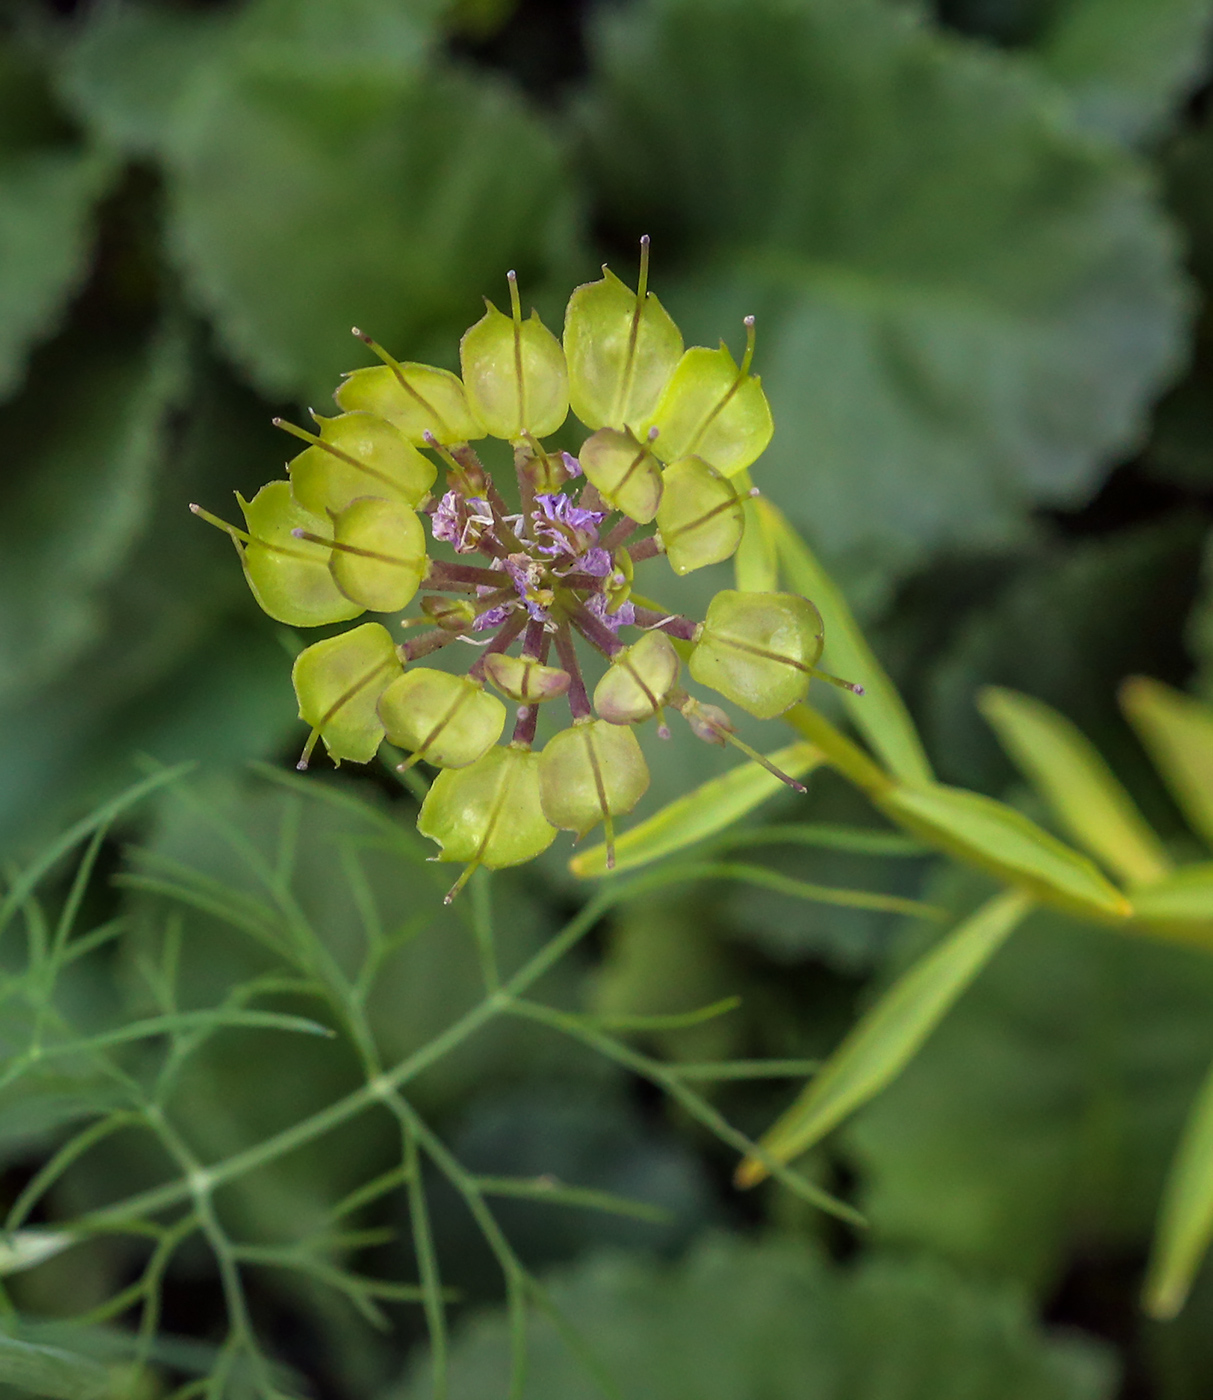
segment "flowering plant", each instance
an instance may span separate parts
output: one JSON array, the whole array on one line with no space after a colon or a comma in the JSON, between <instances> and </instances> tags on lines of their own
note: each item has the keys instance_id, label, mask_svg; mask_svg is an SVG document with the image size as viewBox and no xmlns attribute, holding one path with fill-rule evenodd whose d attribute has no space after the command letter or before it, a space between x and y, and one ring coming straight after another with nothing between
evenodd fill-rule
<instances>
[{"instance_id":1,"label":"flowering plant","mask_svg":"<svg viewBox=\"0 0 1213 1400\"><path fill-rule=\"evenodd\" d=\"M399 613L420 594L420 615L402 622L431 628L398 645L384 625L373 621L305 648L292 672L301 715L313 728L299 764L304 769L319 738L335 760L370 761L385 738L441 770L422 805L418 828L442 847L439 859L466 864L450 899L478 865L496 869L535 858L563 828L581 835L604 823L610 862L614 818L635 808L650 779L633 727L674 710L707 742L734 744L770 767L737 737L725 711L694 698L680 683L684 662L693 678L757 717L772 718L804 698L823 645L822 619L813 604L793 593L720 591L698 623L634 592L634 564L662 554L677 575L731 558L743 538L747 470L770 442L774 427L759 377L751 374L755 321L746 317L747 346L740 366L726 347L685 349L677 326L647 286L648 238L644 238L636 293L604 267L602 280L576 288L568 303L562 344L534 312L524 320L515 273L509 273L510 315L492 305L460 341L462 378L440 368L398 361L358 330L382 363L351 372L334 395L341 414L317 420L318 434L274 420L310 445L288 465L290 480L270 482L242 506L245 530L193 508L232 535L256 600L270 616L297 627L339 623L369 612ZM486 436L507 440L512 448L518 499L511 505L470 444ZM478 648L466 676L417 664L455 641ZM561 698L573 723L534 752L539 706ZM571 409L590 433L576 456L544 446ZM576 636L610 663L591 697L578 658ZM508 714L500 695L518 705L511 739L499 745ZM423 522L455 558L431 555ZM434 489L441 462L445 489Z\"/></svg>"}]
</instances>

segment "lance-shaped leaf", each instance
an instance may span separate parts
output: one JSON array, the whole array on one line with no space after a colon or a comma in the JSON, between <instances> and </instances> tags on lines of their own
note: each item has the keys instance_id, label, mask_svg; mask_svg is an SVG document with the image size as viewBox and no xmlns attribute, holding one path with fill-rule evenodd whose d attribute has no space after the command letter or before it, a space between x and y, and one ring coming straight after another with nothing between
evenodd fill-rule
<instances>
[{"instance_id":1,"label":"lance-shaped leaf","mask_svg":"<svg viewBox=\"0 0 1213 1400\"><path fill-rule=\"evenodd\" d=\"M1104 877L1092 861L1062 843L1015 809L986 795L938 784L920 786L892 786L875 798L884 811L905 828L958 859L982 868L1000 879L1018 885L1046 902L1090 918L1123 920L1133 912L1129 900Z\"/></svg>"},{"instance_id":2,"label":"lance-shaped leaf","mask_svg":"<svg viewBox=\"0 0 1213 1400\"><path fill-rule=\"evenodd\" d=\"M602 280L576 288L566 310L563 344L568 364L571 407L578 419L592 430L606 426L617 429L637 424L652 412L683 351L682 334L660 303L644 286L647 260L647 244L642 254L641 290L635 294L604 265Z\"/></svg>"},{"instance_id":3,"label":"lance-shaped leaf","mask_svg":"<svg viewBox=\"0 0 1213 1400\"><path fill-rule=\"evenodd\" d=\"M819 1141L841 1121L887 1086L910 1060L948 1010L1032 907L1027 894L1008 890L990 900L908 970L863 1017L797 1101L759 1142L764 1151L779 1162L788 1162ZM746 1188L763 1180L768 1169L753 1156L743 1161L736 1174L737 1184Z\"/></svg>"},{"instance_id":4,"label":"lance-shaped leaf","mask_svg":"<svg viewBox=\"0 0 1213 1400\"><path fill-rule=\"evenodd\" d=\"M863 687L863 695L844 694L844 703L853 722L892 773L908 783L928 782L933 775L920 739L903 700L864 638L844 597L803 540L773 504L763 497L752 502L755 514L775 541L788 585L813 601L824 619L825 637L822 659L827 670Z\"/></svg>"},{"instance_id":5,"label":"lance-shaped leaf","mask_svg":"<svg viewBox=\"0 0 1213 1400\"><path fill-rule=\"evenodd\" d=\"M1213 846L1213 709L1157 681L1136 676L1123 683L1119 698L1124 712L1139 735L1191 826L1209 845Z\"/></svg>"},{"instance_id":6,"label":"lance-shaped leaf","mask_svg":"<svg viewBox=\"0 0 1213 1400\"><path fill-rule=\"evenodd\" d=\"M1200 863L1183 867L1165 879L1135 893L1133 900L1134 915L1153 930L1161 934L1213 948L1213 863Z\"/></svg>"},{"instance_id":7,"label":"lance-shaped leaf","mask_svg":"<svg viewBox=\"0 0 1213 1400\"><path fill-rule=\"evenodd\" d=\"M615 872L637 868L703 840L732 825L785 787L780 779L761 765L751 760L685 794L617 838ZM821 752L812 744L796 743L766 755L772 764L790 777L801 778L824 761ZM607 873L605 844L587 849L570 860L569 867L573 874L582 878L595 878Z\"/></svg>"},{"instance_id":8,"label":"lance-shaped leaf","mask_svg":"<svg viewBox=\"0 0 1213 1400\"><path fill-rule=\"evenodd\" d=\"M986 687L979 697L978 706L1021 771L1045 800L1070 836L1117 876L1130 884L1145 885L1165 878L1172 865L1161 842L1092 743L1067 718L1037 699L1000 687Z\"/></svg>"},{"instance_id":9,"label":"lance-shaped leaf","mask_svg":"<svg viewBox=\"0 0 1213 1400\"><path fill-rule=\"evenodd\" d=\"M1195 1274L1213 1239L1213 1071L1209 1074L1191 1110L1164 1189L1152 1255L1143 1291L1143 1304L1147 1312L1158 1319L1172 1319L1184 1306Z\"/></svg>"}]
</instances>

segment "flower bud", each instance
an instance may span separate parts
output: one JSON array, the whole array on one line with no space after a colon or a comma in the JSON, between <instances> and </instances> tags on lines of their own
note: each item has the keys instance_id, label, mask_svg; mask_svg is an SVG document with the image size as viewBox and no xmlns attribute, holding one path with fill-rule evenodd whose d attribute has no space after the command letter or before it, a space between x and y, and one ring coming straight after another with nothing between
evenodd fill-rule
<instances>
[{"instance_id":1,"label":"flower bud","mask_svg":"<svg viewBox=\"0 0 1213 1400\"><path fill-rule=\"evenodd\" d=\"M448 598L437 595L429 595L421 599L420 608L436 625L444 630L458 634L470 630L479 610L472 602L462 598Z\"/></svg>"},{"instance_id":2,"label":"flower bud","mask_svg":"<svg viewBox=\"0 0 1213 1400\"><path fill-rule=\"evenodd\" d=\"M823 624L817 609L800 595L785 593L747 593L724 589L713 598L688 666L695 680L715 690L759 718L773 718L806 696L811 672L823 649Z\"/></svg>"},{"instance_id":3,"label":"flower bud","mask_svg":"<svg viewBox=\"0 0 1213 1400\"><path fill-rule=\"evenodd\" d=\"M311 514L298 504L287 481L274 481L261 488L251 502L237 495L251 539L239 548L249 587L262 609L275 620L294 626L316 626L350 620L365 608L340 592L328 568L330 552L326 546L295 537L295 529L327 537L329 530L328 521Z\"/></svg>"},{"instance_id":4,"label":"flower bud","mask_svg":"<svg viewBox=\"0 0 1213 1400\"><path fill-rule=\"evenodd\" d=\"M747 374L753 350L753 321L746 320L751 339L740 369L723 343L718 351L696 346L685 353L671 377L652 416L644 426L660 428L655 451L666 462L692 455L699 456L729 478L751 465L768 445L774 432L771 414L759 377Z\"/></svg>"},{"instance_id":5,"label":"flower bud","mask_svg":"<svg viewBox=\"0 0 1213 1400\"><path fill-rule=\"evenodd\" d=\"M484 672L492 684L510 699L520 703L533 704L564 695L568 691L571 679L568 671L542 664L533 658L512 656L496 653L484 657Z\"/></svg>"},{"instance_id":6,"label":"flower bud","mask_svg":"<svg viewBox=\"0 0 1213 1400\"><path fill-rule=\"evenodd\" d=\"M641 285L637 295L604 266L602 280L576 288L567 306L563 342L568 364L570 399L574 414L591 430L606 426L618 429L641 422L654 408L682 353L682 337L677 327L655 296L646 293L647 239L642 245Z\"/></svg>"},{"instance_id":7,"label":"flower bud","mask_svg":"<svg viewBox=\"0 0 1213 1400\"><path fill-rule=\"evenodd\" d=\"M724 747L728 741L727 736L735 733L736 727L727 713L719 707L687 697L681 706L680 711L688 723L695 737L705 742Z\"/></svg>"},{"instance_id":8,"label":"flower bud","mask_svg":"<svg viewBox=\"0 0 1213 1400\"><path fill-rule=\"evenodd\" d=\"M553 825L583 835L601 821L608 823L608 840L611 835L611 818L631 811L649 787L649 772L634 731L600 719L582 721L552 737L540 755L539 782L544 814Z\"/></svg>"},{"instance_id":9,"label":"flower bud","mask_svg":"<svg viewBox=\"0 0 1213 1400\"><path fill-rule=\"evenodd\" d=\"M471 406L492 436L515 440L531 435L540 438L557 431L568 413L568 384L563 350L554 335L543 325L535 311L525 323L521 318L516 279L510 274L512 317L502 314L486 299L486 315L466 332L461 340L460 355L463 374Z\"/></svg>"},{"instance_id":10,"label":"flower bud","mask_svg":"<svg viewBox=\"0 0 1213 1400\"><path fill-rule=\"evenodd\" d=\"M604 428L596 432L583 444L579 460L587 480L593 484L607 504L642 524L652 521L657 513L662 494L662 473L650 443L640 444L630 432Z\"/></svg>"},{"instance_id":11,"label":"flower bud","mask_svg":"<svg viewBox=\"0 0 1213 1400\"><path fill-rule=\"evenodd\" d=\"M686 457L669 465L663 474L663 492L656 516L658 529L671 568L679 575L729 558L736 552L744 532L744 503L730 482L700 457Z\"/></svg>"},{"instance_id":12,"label":"flower bud","mask_svg":"<svg viewBox=\"0 0 1213 1400\"><path fill-rule=\"evenodd\" d=\"M300 653L294 664L292 675L301 717L314 728L299 766L304 769L318 735L333 758L368 763L375 755L385 733L376 708L380 696L392 680L401 674L402 664L388 631L379 623L366 623L355 629L313 644Z\"/></svg>"},{"instance_id":13,"label":"flower bud","mask_svg":"<svg viewBox=\"0 0 1213 1400\"><path fill-rule=\"evenodd\" d=\"M506 706L470 678L418 666L395 678L378 699L378 714L390 742L439 768L460 768L474 763L498 741L506 720Z\"/></svg>"},{"instance_id":14,"label":"flower bud","mask_svg":"<svg viewBox=\"0 0 1213 1400\"><path fill-rule=\"evenodd\" d=\"M602 719L617 725L642 723L656 715L664 705L677 682L680 666L678 654L667 636L660 631L650 631L617 656L595 689L593 700L595 710Z\"/></svg>"},{"instance_id":15,"label":"flower bud","mask_svg":"<svg viewBox=\"0 0 1213 1400\"><path fill-rule=\"evenodd\" d=\"M469 767L440 771L423 802L417 823L420 833L441 845L440 862L468 862L468 873L479 864L494 869L531 861L550 845L557 832L542 813L539 785L539 756L526 749L496 745Z\"/></svg>"},{"instance_id":16,"label":"flower bud","mask_svg":"<svg viewBox=\"0 0 1213 1400\"><path fill-rule=\"evenodd\" d=\"M446 370L414 363L386 364L358 369L346 375L334 398L339 407L348 412L363 410L391 422L414 446L424 445L428 433L440 444L446 446L484 437L486 431L470 407L465 389L458 377Z\"/></svg>"},{"instance_id":17,"label":"flower bud","mask_svg":"<svg viewBox=\"0 0 1213 1400\"><path fill-rule=\"evenodd\" d=\"M356 411L325 419L317 417L319 440L288 463L293 493L301 506L319 516L343 510L353 499L371 494L398 501L415 508L432 487L438 468L418 451L392 423L369 413Z\"/></svg>"},{"instance_id":18,"label":"flower bud","mask_svg":"<svg viewBox=\"0 0 1213 1400\"><path fill-rule=\"evenodd\" d=\"M333 548L329 566L334 580L341 592L363 607L378 612L394 612L404 608L415 595L427 566L425 532L414 511L399 502L362 496L333 518Z\"/></svg>"}]
</instances>

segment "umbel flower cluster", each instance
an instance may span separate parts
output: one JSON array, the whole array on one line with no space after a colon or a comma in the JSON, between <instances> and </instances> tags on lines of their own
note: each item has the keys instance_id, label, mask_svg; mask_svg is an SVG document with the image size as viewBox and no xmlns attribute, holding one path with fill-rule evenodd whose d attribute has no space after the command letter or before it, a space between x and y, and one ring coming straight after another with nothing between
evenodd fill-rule
<instances>
[{"instance_id":1,"label":"umbel flower cluster","mask_svg":"<svg viewBox=\"0 0 1213 1400\"><path fill-rule=\"evenodd\" d=\"M288 464L289 480L272 481L242 506L244 531L191 507L232 536L257 602L273 619L306 628L402 611L419 596L419 613L401 625L430 627L401 642L375 620L306 647L293 665L300 716L313 727L299 764L304 769L319 738L334 760L371 761L384 738L440 770L423 803L417 827L441 847L438 859L467 866L449 900L477 866L500 868L534 859L563 828L582 836L601 822L613 847L613 819L632 810L650 782L635 727L677 712L703 740L741 746L726 712L687 693L681 671L756 717L774 717L804 697L822 648L822 620L812 603L791 593L721 591L698 623L634 592L634 565L661 554L679 576L732 557L742 539L747 470L772 439L772 418L760 380L749 372L755 343L752 317L740 366L725 347L684 349L678 327L647 287L647 237L635 294L605 267L602 280L576 288L567 306L562 344L534 313L524 320L514 272L509 273L510 314L491 304L460 341L461 374L396 359L355 329L382 363L350 372L334 395L340 414L316 419L317 433L274 420L309 445ZM470 444L488 436L511 444L515 479L503 491ZM536 752L533 744L541 705L565 705L573 721ZM570 409L589 432L576 457L543 443L564 424ZM465 675L423 664L438 650L462 642L471 662ZM591 696L578 658L585 644L609 663ZM511 737L500 744L507 720L506 700L517 705Z\"/></svg>"}]
</instances>

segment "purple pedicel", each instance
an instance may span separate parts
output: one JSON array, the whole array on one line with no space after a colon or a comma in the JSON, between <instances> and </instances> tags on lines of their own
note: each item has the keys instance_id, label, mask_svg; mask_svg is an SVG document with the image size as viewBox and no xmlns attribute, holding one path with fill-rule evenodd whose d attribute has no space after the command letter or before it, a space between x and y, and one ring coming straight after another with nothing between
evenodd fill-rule
<instances>
[{"instance_id":1,"label":"purple pedicel","mask_svg":"<svg viewBox=\"0 0 1213 1400\"><path fill-rule=\"evenodd\" d=\"M494 523L489 503L479 498L466 498L455 491L447 491L430 519L434 538L451 544L457 553L475 552L482 529Z\"/></svg>"},{"instance_id":2,"label":"purple pedicel","mask_svg":"<svg viewBox=\"0 0 1213 1400\"><path fill-rule=\"evenodd\" d=\"M621 627L635 625L635 606L629 601L625 601L613 612L608 611L608 599L606 594L600 592L590 595L585 601L587 610L614 632L618 632Z\"/></svg>"}]
</instances>

